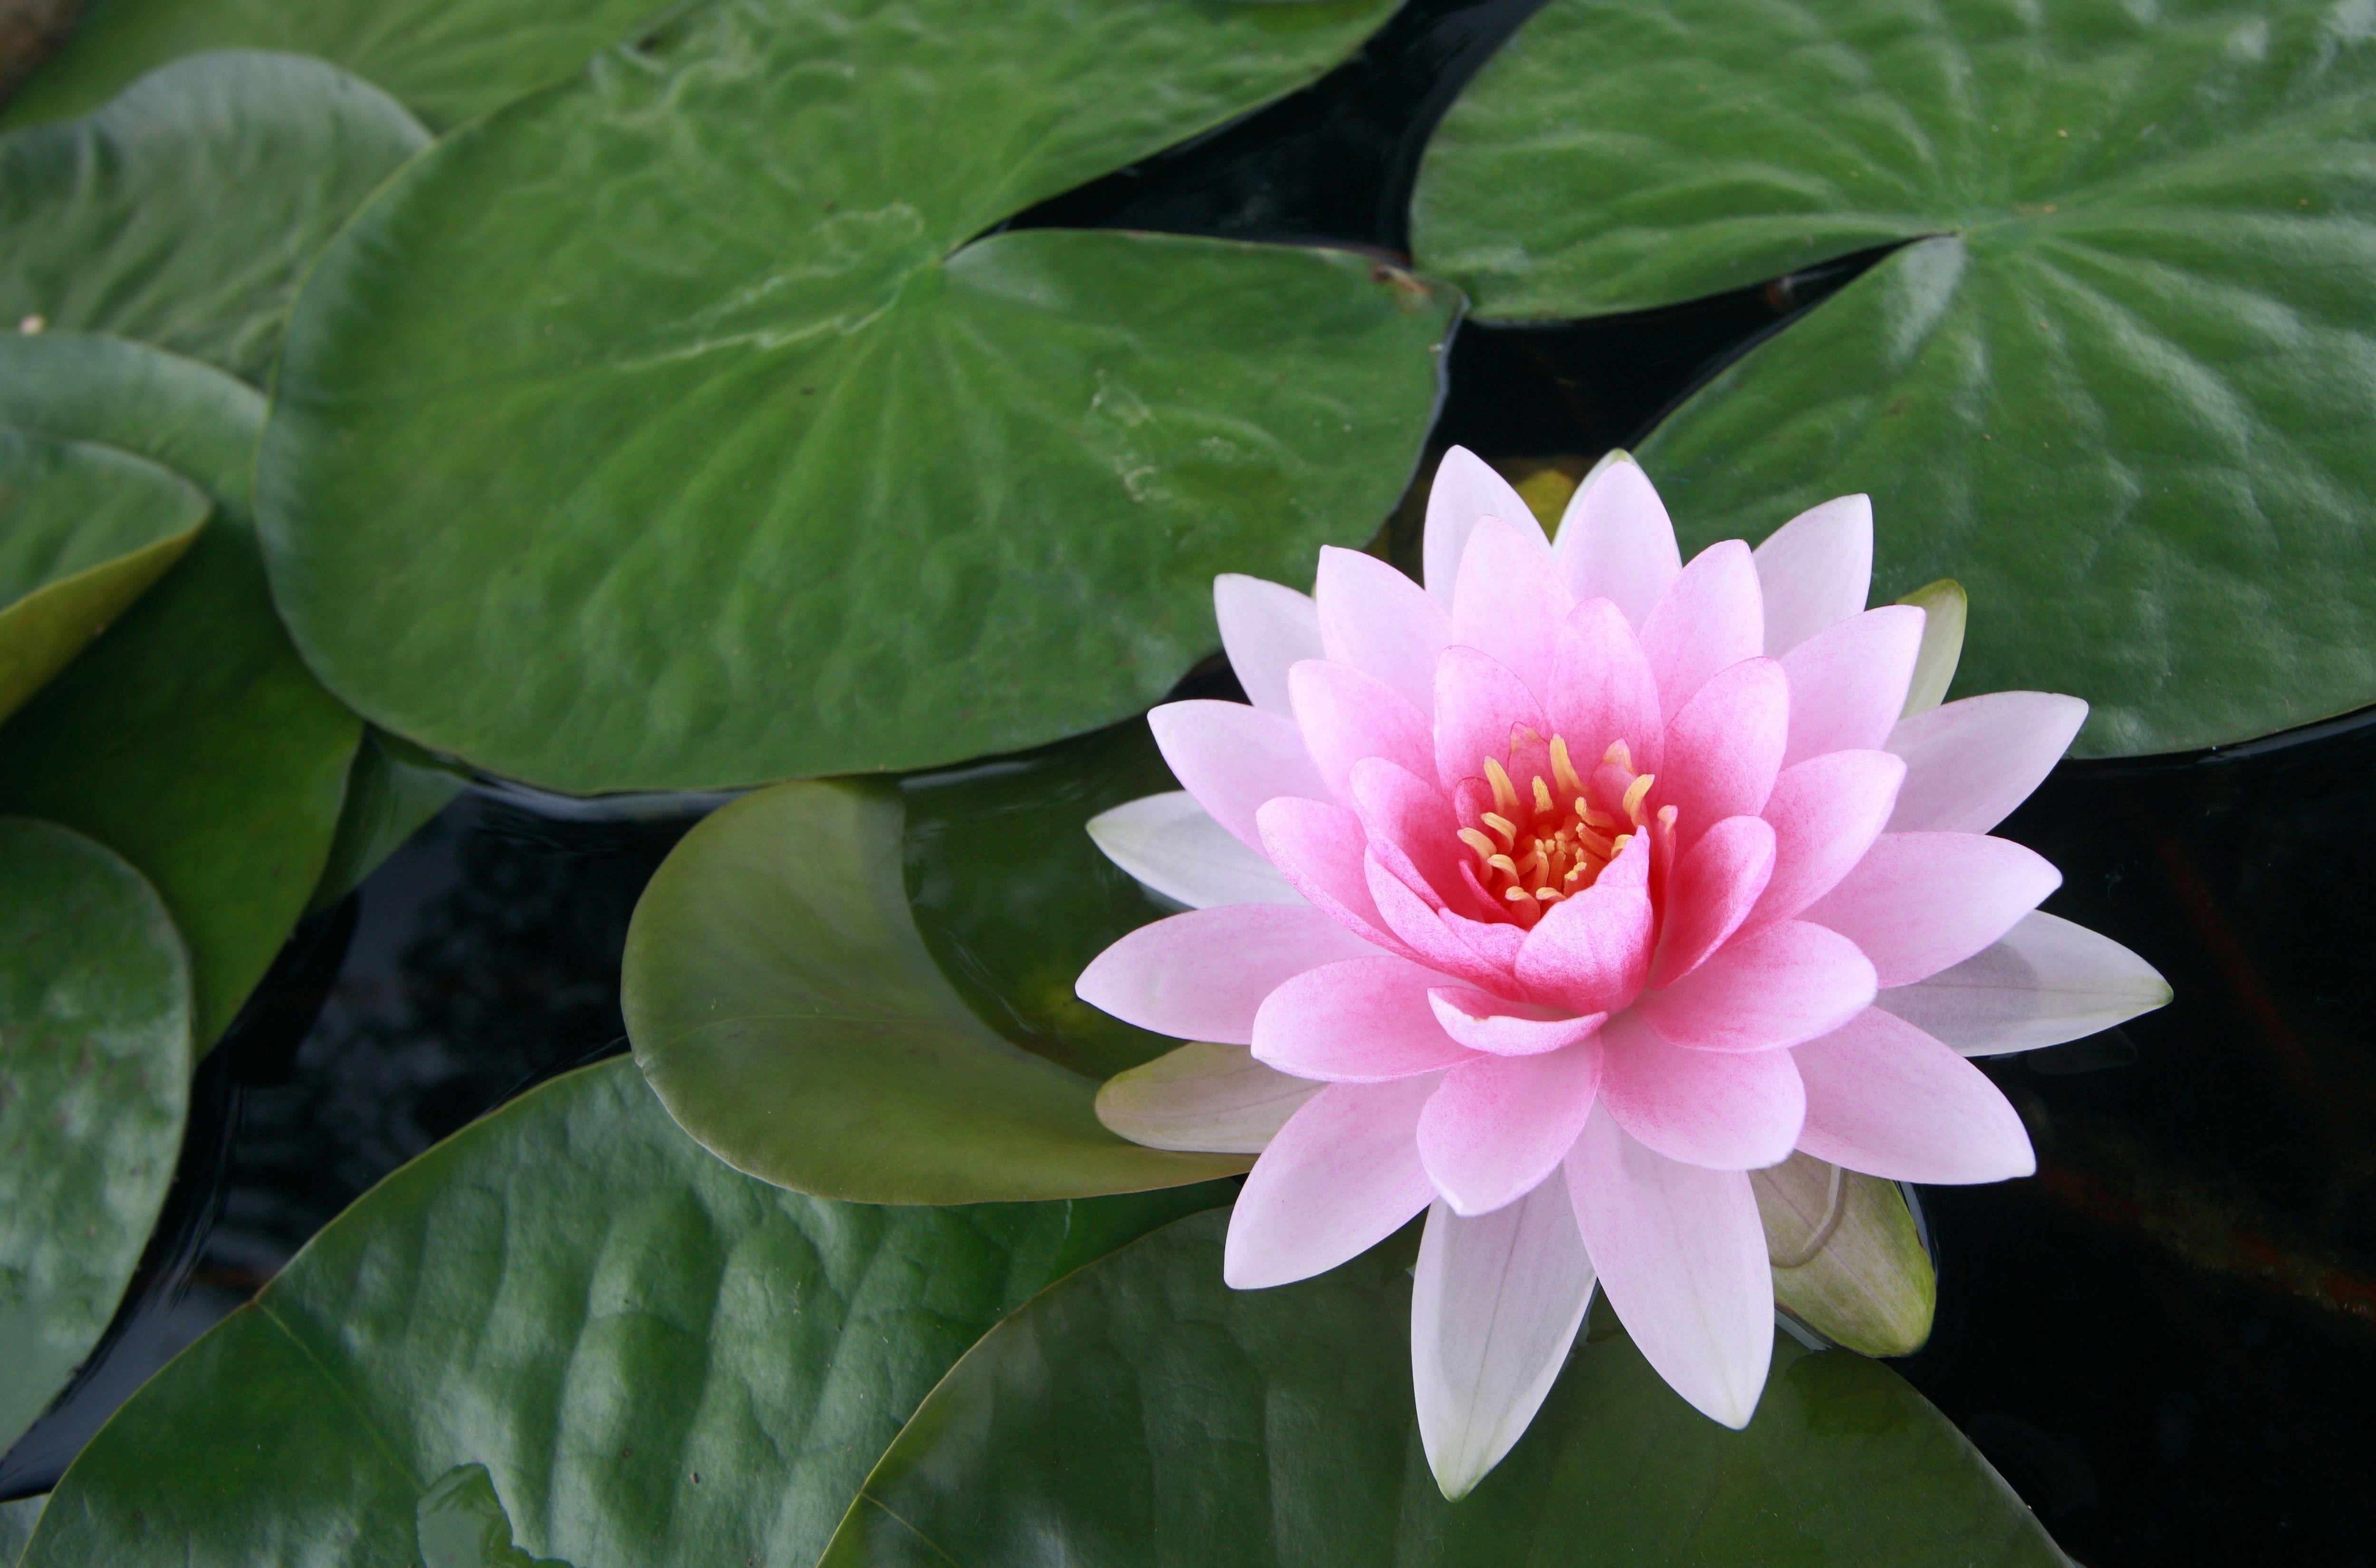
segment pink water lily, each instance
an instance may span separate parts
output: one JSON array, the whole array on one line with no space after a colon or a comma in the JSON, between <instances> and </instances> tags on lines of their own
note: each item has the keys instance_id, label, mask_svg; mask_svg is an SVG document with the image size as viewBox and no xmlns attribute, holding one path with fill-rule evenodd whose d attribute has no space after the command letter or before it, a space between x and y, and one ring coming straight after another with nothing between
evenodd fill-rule
<instances>
[{"instance_id":1,"label":"pink water lily","mask_svg":"<svg viewBox=\"0 0 2376 1568\"><path fill-rule=\"evenodd\" d=\"M1728 540L1682 564L1666 510L1642 469L1619 454L1579 488L1552 540L1490 468L1456 447L1439 469L1427 515L1424 588L1369 555L1324 550L1313 596L1242 576L1216 583L1222 637L1251 704L1193 700L1155 709L1149 723L1184 792L1133 802L1091 826L1110 856L1190 910L1133 932L1081 974L1078 994L1119 1018L1195 1043L1112 1086L1100 1109L1116 1131L1159 1146L1261 1151L1230 1221L1224 1270L1235 1288L1278 1286L1333 1268L1428 1210L1415 1280L1412 1356L1423 1445L1445 1494L1465 1494L1522 1434L1566 1358L1597 1284L1648 1360L1686 1400L1729 1427L1747 1424L1764 1384L1775 1319L1765 1243L1747 1173L1800 1152L1891 1180L1974 1183L2029 1174L2035 1160L2019 1116L1966 1056L2033 1047L2096 1030L2168 999L2158 975L2116 944L2036 910L2060 876L2040 856L1987 832L2039 783L2085 717L2077 698L2013 692L1905 713L1925 647L1925 612L1906 604L1867 610L1872 518L1861 495L1812 508L1754 550Z\"/></svg>"}]
</instances>

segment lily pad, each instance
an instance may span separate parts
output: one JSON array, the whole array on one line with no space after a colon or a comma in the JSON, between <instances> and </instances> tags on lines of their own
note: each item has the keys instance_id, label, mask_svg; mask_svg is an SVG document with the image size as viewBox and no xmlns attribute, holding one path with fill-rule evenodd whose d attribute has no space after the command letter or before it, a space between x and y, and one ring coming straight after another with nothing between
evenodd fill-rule
<instances>
[{"instance_id":1,"label":"lily pad","mask_svg":"<svg viewBox=\"0 0 2376 1568\"><path fill-rule=\"evenodd\" d=\"M173 1173L187 1104L192 1048L189 963L161 900L135 870L102 847L53 824L0 817L0 1450L18 1437L63 1386L104 1331L142 1253Z\"/></svg>"},{"instance_id":2,"label":"lily pad","mask_svg":"<svg viewBox=\"0 0 2376 1568\"><path fill-rule=\"evenodd\" d=\"M428 140L425 131L383 92L317 60L229 51L175 62L141 78L88 118L0 136L0 322L37 318L49 327L106 332L153 342L260 382L270 367L285 316L303 272L364 196Z\"/></svg>"},{"instance_id":3,"label":"lily pad","mask_svg":"<svg viewBox=\"0 0 2376 1568\"><path fill-rule=\"evenodd\" d=\"M1388 8L1377 0L1289 7L1205 0L1020 0L990 18L961 0L761 0L691 9L585 74L456 132L405 172L328 251L297 306L259 466L259 512L278 597L311 667L375 724L489 770L563 790L726 788L800 776L921 768L1035 745L1143 711L1217 643L1210 580L1224 569L1308 580L1319 543L1356 544L1377 530L1419 456L1454 297L1367 256L1170 235L999 227L1030 205L1302 84L1345 54Z\"/></svg>"},{"instance_id":4,"label":"lily pad","mask_svg":"<svg viewBox=\"0 0 2376 1568\"><path fill-rule=\"evenodd\" d=\"M1784 1341L1753 1422L1737 1434L1693 1412L1613 1327L1577 1348L1526 1438L1462 1503L1445 1503L1425 1466L1410 1395L1408 1248L1392 1241L1321 1277L1277 1289L1232 1292L1220 1280L1224 1213L1180 1220L1052 1288L984 1337L924 1402L865 1482L819 1568L1011 1568L1019 1564L1405 1565L1689 1564L1691 1568L1972 1568L2065 1563L2027 1509L1947 1420L1884 1367L1842 1352L1807 1353Z\"/></svg>"},{"instance_id":5,"label":"lily pad","mask_svg":"<svg viewBox=\"0 0 2376 1568\"><path fill-rule=\"evenodd\" d=\"M263 418L263 398L227 374L145 346L95 336L0 337L0 422L125 450L184 473L210 494L217 513L180 564L0 731L0 810L58 820L106 844L137 867L162 893L190 949L198 999L198 1039L208 1045L221 1034L298 920L323 873L362 726L306 673L276 618L249 522L247 461Z\"/></svg>"},{"instance_id":6,"label":"lily pad","mask_svg":"<svg viewBox=\"0 0 2376 1568\"><path fill-rule=\"evenodd\" d=\"M626 940L621 998L636 1062L681 1125L734 1168L797 1191L873 1203L949 1203L1074 1196L1170 1186L1244 1171L1247 1158L1146 1149L1111 1134L1095 1118L1096 1081L1002 1039L949 987L917 932L903 888L900 801L889 789L806 782L761 790L714 813L681 841L641 896Z\"/></svg>"},{"instance_id":7,"label":"lily pad","mask_svg":"<svg viewBox=\"0 0 2376 1568\"><path fill-rule=\"evenodd\" d=\"M982 1332L1048 1281L1216 1195L1208 1191L1083 1203L968 1209L866 1208L790 1194L728 1170L674 1127L626 1061L612 1061L557 1078L469 1127L390 1177L315 1238L264 1290L145 1385L81 1454L53 1493L25 1561L31 1565L252 1564L259 1558L414 1568L424 1501L469 1510L475 1500L436 1491L457 1469L481 1466L517 1553L602 1567L812 1562L872 1463L923 1394Z\"/></svg>"},{"instance_id":8,"label":"lily pad","mask_svg":"<svg viewBox=\"0 0 2376 1568\"><path fill-rule=\"evenodd\" d=\"M464 790L468 781L393 739L367 731L355 753L336 831L320 880L308 904L308 913L328 907L362 885L376 867Z\"/></svg>"},{"instance_id":9,"label":"lily pad","mask_svg":"<svg viewBox=\"0 0 2376 1568\"><path fill-rule=\"evenodd\" d=\"M188 550L211 508L204 493L164 469L125 453L0 427L0 719L4 719L56 673Z\"/></svg>"},{"instance_id":10,"label":"lily pad","mask_svg":"<svg viewBox=\"0 0 2376 1568\"><path fill-rule=\"evenodd\" d=\"M1686 401L1638 451L1675 510L1685 545L1765 533L1805 505L1839 493L1870 492L1876 515L1876 588L1884 599L1943 575L1961 579L1978 607L1957 690L2068 690L2094 704L2079 754L2123 754L2232 742L2376 702L2376 35L2351 6L2231 0L2140 7L2097 0L2017 11L1880 0L1810 8L1758 0L1554 0L1474 82L1431 148L1415 206L1415 244L1423 264L1465 284L1489 316L1572 315L1643 308L1728 289L1878 244L1906 244Z\"/></svg>"}]
</instances>

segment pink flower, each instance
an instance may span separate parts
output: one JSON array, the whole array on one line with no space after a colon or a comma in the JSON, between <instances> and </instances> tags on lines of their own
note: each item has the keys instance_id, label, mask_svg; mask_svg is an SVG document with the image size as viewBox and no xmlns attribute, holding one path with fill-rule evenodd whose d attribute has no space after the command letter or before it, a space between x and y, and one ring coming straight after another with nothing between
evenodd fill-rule
<instances>
[{"instance_id":1,"label":"pink flower","mask_svg":"<svg viewBox=\"0 0 2376 1568\"><path fill-rule=\"evenodd\" d=\"M1865 497L1835 499L1794 519L1756 550L1727 540L1681 564L1668 515L1643 470L1620 455L1579 488L1552 542L1492 470L1456 447L1443 462L1428 511L1424 589L1368 555L1325 549L1313 597L1243 576L1216 582L1227 651L1253 703L1173 703L1148 719L1184 793L1134 802L1091 825L1110 856L1190 909L1115 943L1079 977L1078 994L1117 1017L1195 1043L1132 1075L1132 1094L1101 1100L1110 1126L1162 1146L1261 1150L1232 1218L1224 1267L1232 1287L1277 1286L1330 1269L1428 1210L1412 1306L1414 1370L1424 1446L1445 1494L1462 1496L1523 1433L1572 1346L1597 1280L1649 1362L1693 1406L1733 1428L1747 1424L1764 1385L1775 1321L1766 1249L1747 1172L1804 1152L1890 1180L1973 1183L2030 1174L2035 1159L2018 1115L1966 1057L2088 1034L2168 999L2158 975L2117 944L2035 909L2060 874L2026 848L1985 835L2046 776L2086 713L2074 697L1997 693L1902 718L1924 644L1925 612L1903 604L1866 610L1872 528Z\"/></svg>"}]
</instances>

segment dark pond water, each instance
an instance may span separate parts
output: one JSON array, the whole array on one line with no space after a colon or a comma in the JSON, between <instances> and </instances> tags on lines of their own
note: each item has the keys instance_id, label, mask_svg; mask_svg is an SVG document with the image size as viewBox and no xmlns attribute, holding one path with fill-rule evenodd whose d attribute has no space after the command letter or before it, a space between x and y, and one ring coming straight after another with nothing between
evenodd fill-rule
<instances>
[{"instance_id":1,"label":"dark pond water","mask_svg":"<svg viewBox=\"0 0 2376 1568\"><path fill-rule=\"evenodd\" d=\"M2047 907L2146 954L2176 986L2176 1004L2104 1036L1991 1065L2029 1123L2042 1164L2032 1181L1922 1194L1942 1276L1934 1338L1899 1369L1966 1431L2079 1561L2095 1565L2376 1562L2376 715L2213 754L2065 766L2002 830L2054 859L2067 880ZM134 1292L82 1380L0 1462L0 1498L44 1491L107 1413L164 1360L261 1285L313 1233L386 1172L540 1077L625 1047L616 999L620 952L636 892L699 806L670 801L575 806L491 789L460 799L347 901L303 929L202 1072L182 1171ZM1076 825L1111 802L1169 784L1136 723L1045 751L910 781L908 883L921 928L945 969L995 1028L1088 1070L1132 1057L1139 1043L1070 1002L1069 978L1110 932L1147 917L1136 890L1087 849ZM1122 226L1350 244L1397 255L1419 147L1460 81L1533 7L1533 0L1412 4L1365 54L1309 92L1023 215L1017 223ZM1433 448L1456 440L1493 457L1586 457L1634 440L1705 375L1852 276L1871 257L1853 257L1736 295L1627 318L1459 332ZM1225 671L1191 677L1200 693L1227 689Z\"/></svg>"}]
</instances>

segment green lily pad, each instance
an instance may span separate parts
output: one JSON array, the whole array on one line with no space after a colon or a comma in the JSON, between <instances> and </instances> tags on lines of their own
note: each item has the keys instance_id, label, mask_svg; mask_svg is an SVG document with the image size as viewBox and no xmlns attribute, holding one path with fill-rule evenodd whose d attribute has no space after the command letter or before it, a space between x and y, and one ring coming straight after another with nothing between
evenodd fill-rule
<instances>
[{"instance_id":1,"label":"green lily pad","mask_svg":"<svg viewBox=\"0 0 2376 1568\"><path fill-rule=\"evenodd\" d=\"M1317 546L1374 534L1419 456L1453 296L1393 267L1339 252L1122 232L988 231L1036 202L1298 86L1342 56L1387 9L1377 0L1289 7L1205 0L1023 0L985 17L962 0L761 0L693 9L587 73L453 134L405 172L328 251L296 308L259 466L259 512L278 597L308 664L366 718L435 752L556 790L718 789L802 776L921 768L1035 745L1140 712L1217 643L1210 580L1224 569L1309 581Z\"/></svg>"},{"instance_id":2,"label":"green lily pad","mask_svg":"<svg viewBox=\"0 0 2376 1568\"><path fill-rule=\"evenodd\" d=\"M88 118L0 136L0 323L36 318L49 327L106 332L153 342L260 382L269 368L297 282L325 244L369 193L427 141L426 133L392 99L323 63L291 55L230 52L181 60L145 76Z\"/></svg>"},{"instance_id":3,"label":"green lily pad","mask_svg":"<svg viewBox=\"0 0 2376 1568\"><path fill-rule=\"evenodd\" d=\"M1833 1343L1867 1356L1906 1356L1928 1341L1936 1304L1936 1276L1905 1196L1895 1183L1796 1154L1774 1168L1750 1172L1768 1245L1776 1305Z\"/></svg>"},{"instance_id":4,"label":"green lily pad","mask_svg":"<svg viewBox=\"0 0 2376 1568\"><path fill-rule=\"evenodd\" d=\"M946 1368L993 1323L1046 1282L1217 1196L1211 1189L1083 1203L959 1209L858 1207L790 1194L728 1170L674 1127L627 1062L612 1061L557 1078L472 1125L390 1177L325 1229L261 1293L146 1384L81 1454L55 1491L26 1560L32 1565L247 1564L273 1559L417 1568L416 1530L425 1503L456 1468L482 1466L517 1552L603 1568L813 1562L873 1459ZM445 1492L427 1512L471 1511L472 1500Z\"/></svg>"},{"instance_id":5,"label":"green lily pad","mask_svg":"<svg viewBox=\"0 0 2376 1568\"><path fill-rule=\"evenodd\" d=\"M361 885L376 867L463 791L468 781L396 740L367 731L355 753L336 831L322 874L308 904L308 913L327 908Z\"/></svg>"},{"instance_id":6,"label":"green lily pad","mask_svg":"<svg viewBox=\"0 0 2376 1568\"><path fill-rule=\"evenodd\" d=\"M104 848L53 824L0 817L0 1450L38 1417L100 1338L137 1265L172 1177L187 1106L192 1045L192 998L188 961L161 900L136 871Z\"/></svg>"},{"instance_id":7,"label":"green lily pad","mask_svg":"<svg viewBox=\"0 0 2376 1568\"><path fill-rule=\"evenodd\" d=\"M1691 398L1638 451L1674 508L1686 549L1726 536L1761 537L1804 505L1844 492L1872 495L1880 597L1953 575L1978 605L1958 691L2036 688L2073 692L2095 705L2078 754L2127 754L2235 741L2376 702L2376 447L2362 437L2376 420L2376 35L2347 7L2231 0L2144 8L2096 0L2023 12L1872 0L1812 9L1757 0L1555 0L1472 85L1430 150L1414 216L1417 252L1495 316L1569 315L1641 308L1740 286L1877 244L1908 243Z\"/></svg>"},{"instance_id":8,"label":"green lily pad","mask_svg":"<svg viewBox=\"0 0 2376 1568\"><path fill-rule=\"evenodd\" d=\"M209 493L217 514L179 564L0 731L0 810L62 821L123 854L160 889L190 948L198 1000L197 1039L209 1045L226 1028L299 919L322 875L362 726L305 671L276 618L248 518L248 462L263 416L263 398L227 374L145 346L95 336L0 337L0 422L111 446L175 469Z\"/></svg>"},{"instance_id":9,"label":"green lily pad","mask_svg":"<svg viewBox=\"0 0 2376 1568\"><path fill-rule=\"evenodd\" d=\"M1053 1287L987 1336L927 1398L865 1482L819 1568L1006 1568L1026 1563L1294 1565L1474 1565L1478 1568L1609 1562L1717 1568L2065 1567L2031 1513L1945 1420L1886 1368L1843 1352L1809 1353L1779 1341L1764 1400L1746 1432L1731 1432L1689 1409L1614 1328L1579 1347L1525 1439L1462 1503L1445 1503L1425 1466L1410 1395L1408 1247L1392 1241L1319 1278L1276 1289L1233 1292L1220 1282L1224 1213L1179 1221Z\"/></svg>"},{"instance_id":10,"label":"green lily pad","mask_svg":"<svg viewBox=\"0 0 2376 1568\"><path fill-rule=\"evenodd\" d=\"M981 1021L944 980L918 932L904 892L900 800L886 788L803 782L755 792L711 814L681 841L642 894L626 939L621 998L636 1062L680 1124L731 1166L795 1191L873 1203L959 1203L1139 1191L1243 1172L1247 1158L1141 1148L1105 1130L1094 1114L1097 1082L1006 1041Z\"/></svg>"},{"instance_id":11,"label":"green lily pad","mask_svg":"<svg viewBox=\"0 0 2376 1568\"><path fill-rule=\"evenodd\" d=\"M653 0L577 0L562 6L534 0L99 0L66 45L24 85L0 115L0 128L28 125L89 113L147 71L184 56L220 49L267 50L320 57L392 94L432 128L443 130L575 71L594 52L625 35L641 19L669 7Z\"/></svg>"},{"instance_id":12,"label":"green lily pad","mask_svg":"<svg viewBox=\"0 0 2376 1568\"><path fill-rule=\"evenodd\" d=\"M0 1564L14 1565L18 1560L46 1502L46 1494L0 1503Z\"/></svg>"},{"instance_id":13,"label":"green lily pad","mask_svg":"<svg viewBox=\"0 0 2376 1568\"><path fill-rule=\"evenodd\" d=\"M139 457L83 443L58 440L0 426L0 720L4 720L60 671L190 548L211 508L206 495L172 473Z\"/></svg>"}]
</instances>

